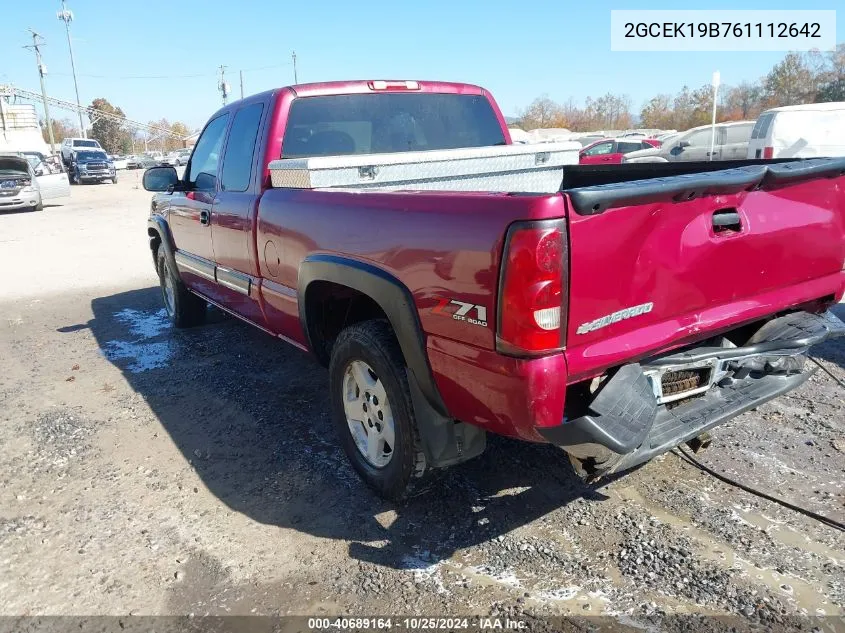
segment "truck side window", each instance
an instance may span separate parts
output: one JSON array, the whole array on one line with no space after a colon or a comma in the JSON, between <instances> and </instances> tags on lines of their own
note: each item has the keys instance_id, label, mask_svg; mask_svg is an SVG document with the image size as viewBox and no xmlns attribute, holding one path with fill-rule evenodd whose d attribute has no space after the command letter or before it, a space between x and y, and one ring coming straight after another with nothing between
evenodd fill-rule
<instances>
[{"instance_id":1,"label":"truck side window","mask_svg":"<svg viewBox=\"0 0 845 633\"><path fill-rule=\"evenodd\" d=\"M220 152L228 120L228 112L208 123L197 142L191 160L188 181L195 190L215 190L216 184Z\"/></svg>"},{"instance_id":2,"label":"truck side window","mask_svg":"<svg viewBox=\"0 0 845 633\"><path fill-rule=\"evenodd\" d=\"M263 109L263 103L257 103L242 108L236 113L231 128L223 159L223 165L221 183L223 190L241 192L246 191L249 187L255 147Z\"/></svg>"}]
</instances>

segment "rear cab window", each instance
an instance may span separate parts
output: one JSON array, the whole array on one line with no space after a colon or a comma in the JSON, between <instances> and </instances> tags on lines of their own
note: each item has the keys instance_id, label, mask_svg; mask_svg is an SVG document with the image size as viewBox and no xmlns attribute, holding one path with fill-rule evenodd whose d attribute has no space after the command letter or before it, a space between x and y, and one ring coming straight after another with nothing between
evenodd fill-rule
<instances>
[{"instance_id":1,"label":"rear cab window","mask_svg":"<svg viewBox=\"0 0 845 633\"><path fill-rule=\"evenodd\" d=\"M282 158L288 158L434 150L501 145L506 143L501 125L488 99L479 95L420 93L382 93L374 94L334 95L296 98L291 106L282 146Z\"/></svg>"},{"instance_id":2,"label":"rear cab window","mask_svg":"<svg viewBox=\"0 0 845 633\"><path fill-rule=\"evenodd\" d=\"M769 129L776 113L762 113L755 123L751 135L751 139L764 139L768 136Z\"/></svg>"},{"instance_id":3,"label":"rear cab window","mask_svg":"<svg viewBox=\"0 0 845 633\"><path fill-rule=\"evenodd\" d=\"M246 191L250 183L255 147L264 106L261 102L240 108L235 115L229 134L223 159L223 165L221 177L221 186L223 190L241 192Z\"/></svg>"}]
</instances>

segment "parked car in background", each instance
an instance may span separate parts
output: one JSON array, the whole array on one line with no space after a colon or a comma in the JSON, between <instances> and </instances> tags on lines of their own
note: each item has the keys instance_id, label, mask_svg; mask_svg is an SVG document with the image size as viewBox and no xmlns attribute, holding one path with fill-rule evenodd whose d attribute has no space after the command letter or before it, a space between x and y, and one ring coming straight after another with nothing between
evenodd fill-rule
<instances>
[{"instance_id":1,"label":"parked car in background","mask_svg":"<svg viewBox=\"0 0 845 633\"><path fill-rule=\"evenodd\" d=\"M643 143L648 145L651 147L661 147L662 141L656 138L643 138L642 141ZM644 147L643 149L648 149Z\"/></svg>"},{"instance_id":2,"label":"parked car in background","mask_svg":"<svg viewBox=\"0 0 845 633\"><path fill-rule=\"evenodd\" d=\"M104 151L92 150L82 150L74 152L68 174L71 184L79 184L87 182L103 182L107 180L117 183L118 179L114 165Z\"/></svg>"},{"instance_id":3,"label":"parked car in background","mask_svg":"<svg viewBox=\"0 0 845 633\"><path fill-rule=\"evenodd\" d=\"M64 173L51 173L47 166L40 161L33 166L28 157L21 154L0 155L0 211L11 210L42 210L44 200L53 200L70 196L70 186Z\"/></svg>"},{"instance_id":4,"label":"parked car in background","mask_svg":"<svg viewBox=\"0 0 845 633\"><path fill-rule=\"evenodd\" d=\"M190 149L180 149L169 153L162 159L162 164L174 166L179 166L186 165L190 157L191 151Z\"/></svg>"},{"instance_id":5,"label":"parked car in background","mask_svg":"<svg viewBox=\"0 0 845 633\"><path fill-rule=\"evenodd\" d=\"M799 158L845 156L845 101L791 106L775 108L761 113L752 131L747 154L747 158Z\"/></svg>"},{"instance_id":6,"label":"parked car in background","mask_svg":"<svg viewBox=\"0 0 845 633\"><path fill-rule=\"evenodd\" d=\"M584 136L573 139L575 141L579 143L584 147L590 145L599 140L606 138L604 135L596 134L589 134Z\"/></svg>"},{"instance_id":7,"label":"parked car in background","mask_svg":"<svg viewBox=\"0 0 845 633\"><path fill-rule=\"evenodd\" d=\"M664 141L661 147L648 149L631 153L625 156L623 162L628 163L726 160L745 159L747 155L751 131L754 126L754 121L742 121L716 124L715 141L711 155L711 142L713 130L711 125L700 126L679 134Z\"/></svg>"},{"instance_id":8,"label":"parked car in background","mask_svg":"<svg viewBox=\"0 0 845 633\"><path fill-rule=\"evenodd\" d=\"M149 156L141 154L142 155L136 155L130 156L127 160L127 169L146 169L155 166L160 163L153 158Z\"/></svg>"},{"instance_id":9,"label":"parked car in background","mask_svg":"<svg viewBox=\"0 0 845 633\"><path fill-rule=\"evenodd\" d=\"M68 169L71 163L74 152L79 150L92 149L103 150L100 144L96 139L78 138L66 138L62 140L61 153L62 161Z\"/></svg>"},{"instance_id":10,"label":"parked car in background","mask_svg":"<svg viewBox=\"0 0 845 633\"><path fill-rule=\"evenodd\" d=\"M632 152L651 148L651 145L637 138L627 137L616 139L603 139L595 141L582 149L579 155L579 164L616 164L621 163L624 155Z\"/></svg>"},{"instance_id":11,"label":"parked car in background","mask_svg":"<svg viewBox=\"0 0 845 633\"><path fill-rule=\"evenodd\" d=\"M109 158L112 162L116 170L120 170L127 169L128 158L124 156L116 155L118 156L109 156Z\"/></svg>"}]
</instances>

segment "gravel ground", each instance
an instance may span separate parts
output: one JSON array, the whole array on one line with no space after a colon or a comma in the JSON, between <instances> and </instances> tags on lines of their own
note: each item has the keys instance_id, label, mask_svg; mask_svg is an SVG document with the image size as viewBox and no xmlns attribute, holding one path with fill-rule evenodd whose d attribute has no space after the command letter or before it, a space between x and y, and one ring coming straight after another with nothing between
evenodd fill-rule
<instances>
[{"instance_id":1,"label":"gravel ground","mask_svg":"<svg viewBox=\"0 0 845 633\"><path fill-rule=\"evenodd\" d=\"M621 625L652 630L657 617L667 629L702 630L716 622L670 618L694 615L738 616L767 627L797 615L842 616L845 609L845 543L841 532L718 481L672 454L590 488L571 475L565 456L553 448L493 438L482 457L436 476L420 494L401 506L381 501L360 484L331 434L325 371L303 354L215 311L205 327L175 332L164 318L143 230L149 198L130 171L115 185L74 187L72 202L37 213L1 215L0 264L19 273L0 289L0 511L0 615L127 614L356 614L493 615L524 619L539 631L550 616L566 617L549 630L577 630L600 614ZM841 521L845 518L845 391L820 371L800 389L714 430L712 447L697 457L719 472ZM845 342L829 342L814 351L826 368L845 380Z\"/></svg>"}]
</instances>

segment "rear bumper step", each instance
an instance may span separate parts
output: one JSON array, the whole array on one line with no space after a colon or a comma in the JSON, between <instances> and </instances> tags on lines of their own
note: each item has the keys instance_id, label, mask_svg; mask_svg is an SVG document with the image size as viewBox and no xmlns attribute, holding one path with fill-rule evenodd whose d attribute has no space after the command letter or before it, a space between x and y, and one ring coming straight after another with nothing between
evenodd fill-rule
<instances>
[{"instance_id":1,"label":"rear bumper step","mask_svg":"<svg viewBox=\"0 0 845 633\"><path fill-rule=\"evenodd\" d=\"M593 476L631 468L667 451L740 414L799 386L813 374L816 368L805 368L806 354L810 346L830 337L845 335L845 325L829 312L821 315L799 312L774 319L762 327L745 347L703 347L650 360L643 364L632 364L621 367L590 402L588 413L557 426L536 429L550 442L563 448L578 460L589 461ZM663 391L666 384L662 377L707 367L707 384L694 384L673 407L666 404L679 400L674 395L667 397Z\"/></svg>"}]
</instances>

